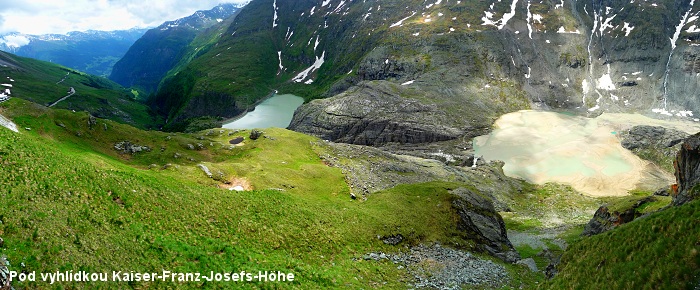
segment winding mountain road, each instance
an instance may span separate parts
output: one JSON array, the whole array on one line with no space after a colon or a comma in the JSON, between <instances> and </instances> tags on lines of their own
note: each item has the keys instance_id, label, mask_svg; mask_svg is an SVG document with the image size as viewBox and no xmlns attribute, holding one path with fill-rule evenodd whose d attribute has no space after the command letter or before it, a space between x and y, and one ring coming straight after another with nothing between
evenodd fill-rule
<instances>
[{"instance_id":1,"label":"winding mountain road","mask_svg":"<svg viewBox=\"0 0 700 290\"><path fill-rule=\"evenodd\" d=\"M68 92L68 95L67 95L53 103L48 106L48 107L52 107L68 98L76 93L75 89L72 87L71 86Z\"/></svg>"}]
</instances>

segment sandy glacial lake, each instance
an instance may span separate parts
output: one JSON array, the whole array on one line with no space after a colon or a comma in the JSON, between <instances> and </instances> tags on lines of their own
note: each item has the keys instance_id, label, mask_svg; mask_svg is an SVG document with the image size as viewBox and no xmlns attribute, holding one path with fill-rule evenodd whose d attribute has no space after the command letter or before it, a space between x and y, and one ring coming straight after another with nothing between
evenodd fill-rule
<instances>
[{"instance_id":1,"label":"sandy glacial lake","mask_svg":"<svg viewBox=\"0 0 700 290\"><path fill-rule=\"evenodd\" d=\"M616 196L627 195L629 190L638 189L654 190L666 185L673 183L673 176L663 171L651 163L640 158L621 146L619 134L636 125L653 125L673 128L691 133L700 132L700 124L689 122L672 122L653 119L636 114L604 114L596 118L573 116L552 112L525 110L504 115L495 122L495 128L491 134L478 137L474 140L475 154L489 160L501 160L505 161L504 172L509 176L522 178L530 182L541 184L549 182L568 184L582 193L597 196Z\"/></svg>"}]
</instances>

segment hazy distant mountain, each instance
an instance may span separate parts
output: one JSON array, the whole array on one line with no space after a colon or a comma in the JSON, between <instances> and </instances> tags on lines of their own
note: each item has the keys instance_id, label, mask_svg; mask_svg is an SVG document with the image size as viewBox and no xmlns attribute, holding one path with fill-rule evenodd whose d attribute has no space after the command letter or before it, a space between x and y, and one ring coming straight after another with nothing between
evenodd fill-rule
<instances>
[{"instance_id":1,"label":"hazy distant mountain","mask_svg":"<svg viewBox=\"0 0 700 290\"><path fill-rule=\"evenodd\" d=\"M85 111L96 117L108 119L138 127L151 129L158 128L160 121L152 114L147 106L135 100L135 96L127 89L103 77L91 75L58 65L30 58L22 57L0 51L0 86L5 94L9 88L8 96L33 102L45 106L51 106L56 109L63 109L81 112Z\"/></svg>"},{"instance_id":2,"label":"hazy distant mountain","mask_svg":"<svg viewBox=\"0 0 700 290\"><path fill-rule=\"evenodd\" d=\"M187 17L172 21L166 22L156 28L149 30L131 47L123 58L116 63L110 77L114 81L126 87L134 87L146 92L152 92L156 90L161 80L167 73L187 56L188 48L198 36L212 30L216 30L215 26L227 24L226 19L235 14L241 6L234 4L221 4L210 10L199 11Z\"/></svg>"},{"instance_id":3,"label":"hazy distant mountain","mask_svg":"<svg viewBox=\"0 0 700 290\"><path fill-rule=\"evenodd\" d=\"M99 31L71 32L64 34L31 35L12 33L0 36L0 49L17 55L51 62L96 75L107 76L111 73L112 68L117 61L124 55L131 45L145 33L147 29L132 29L119 31Z\"/></svg>"}]
</instances>

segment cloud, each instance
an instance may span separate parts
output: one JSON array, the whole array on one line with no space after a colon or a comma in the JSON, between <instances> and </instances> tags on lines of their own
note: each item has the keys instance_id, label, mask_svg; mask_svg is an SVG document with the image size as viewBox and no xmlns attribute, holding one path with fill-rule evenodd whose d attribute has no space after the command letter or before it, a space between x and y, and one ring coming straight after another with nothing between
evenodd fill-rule
<instances>
[{"instance_id":1,"label":"cloud","mask_svg":"<svg viewBox=\"0 0 700 290\"><path fill-rule=\"evenodd\" d=\"M27 37L20 35L8 35L1 38L0 39L0 44L4 44L8 47L12 49L16 49L30 43L30 41Z\"/></svg>"},{"instance_id":2,"label":"cloud","mask_svg":"<svg viewBox=\"0 0 700 290\"><path fill-rule=\"evenodd\" d=\"M166 21L178 19L192 14L196 11L210 9L222 2L242 3L248 1L240 0L223 1L219 0L162 0L158 1L138 0L38 0L34 1L13 1L0 7L0 33L17 32L28 34L40 34L57 33L61 34L72 31L101 30L120 30L138 27L154 27Z\"/></svg>"}]
</instances>

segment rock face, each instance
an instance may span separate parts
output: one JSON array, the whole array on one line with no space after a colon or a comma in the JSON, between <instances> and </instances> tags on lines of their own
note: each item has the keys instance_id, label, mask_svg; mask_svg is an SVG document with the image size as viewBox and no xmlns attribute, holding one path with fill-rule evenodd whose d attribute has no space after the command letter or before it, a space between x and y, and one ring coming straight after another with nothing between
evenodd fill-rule
<instances>
[{"instance_id":1,"label":"rock face","mask_svg":"<svg viewBox=\"0 0 700 290\"><path fill-rule=\"evenodd\" d=\"M623 138L621 143L624 148L631 150L639 148L666 147L672 147L680 143L689 136L687 133L680 131L657 126L640 125L632 127L629 131Z\"/></svg>"},{"instance_id":2,"label":"rock face","mask_svg":"<svg viewBox=\"0 0 700 290\"><path fill-rule=\"evenodd\" d=\"M376 146L388 143L423 143L450 140L458 137L466 133L461 129L450 125L451 121L447 120L446 116L436 105L424 104L417 100L403 98L387 84L375 83L365 84L362 88L350 91L329 99L316 100L298 109L289 127L292 130L308 133L327 140L338 142L362 145L372 145Z\"/></svg>"},{"instance_id":3,"label":"rock face","mask_svg":"<svg viewBox=\"0 0 700 290\"><path fill-rule=\"evenodd\" d=\"M637 216L638 218L637 210L641 205L657 200L652 196L650 196L639 200L627 207L620 209L612 210L606 205L602 206L595 212L594 216L585 227L582 235L586 236L590 236L602 233L610 230L622 224L633 221Z\"/></svg>"},{"instance_id":4,"label":"rock face","mask_svg":"<svg viewBox=\"0 0 700 290\"><path fill-rule=\"evenodd\" d=\"M674 163L677 186L673 186L673 205L678 206L696 199L700 198L700 189L698 185L700 182L700 132L686 139L677 155Z\"/></svg>"},{"instance_id":5,"label":"rock face","mask_svg":"<svg viewBox=\"0 0 700 290\"><path fill-rule=\"evenodd\" d=\"M458 224L458 228L466 233L476 241L480 249L507 262L513 263L519 260L520 256L508 239L505 224L502 218L496 211L490 199L464 188L459 188L451 192L458 198L454 200L452 205L460 217Z\"/></svg>"},{"instance_id":6,"label":"rock face","mask_svg":"<svg viewBox=\"0 0 700 290\"><path fill-rule=\"evenodd\" d=\"M657 126L638 125L633 127L626 132L621 132L620 137L622 138L621 145L625 148L630 150L634 153L642 158L653 162L669 173L674 172L673 163L676 155L680 148L680 143L690 135L687 133L673 129Z\"/></svg>"}]
</instances>

